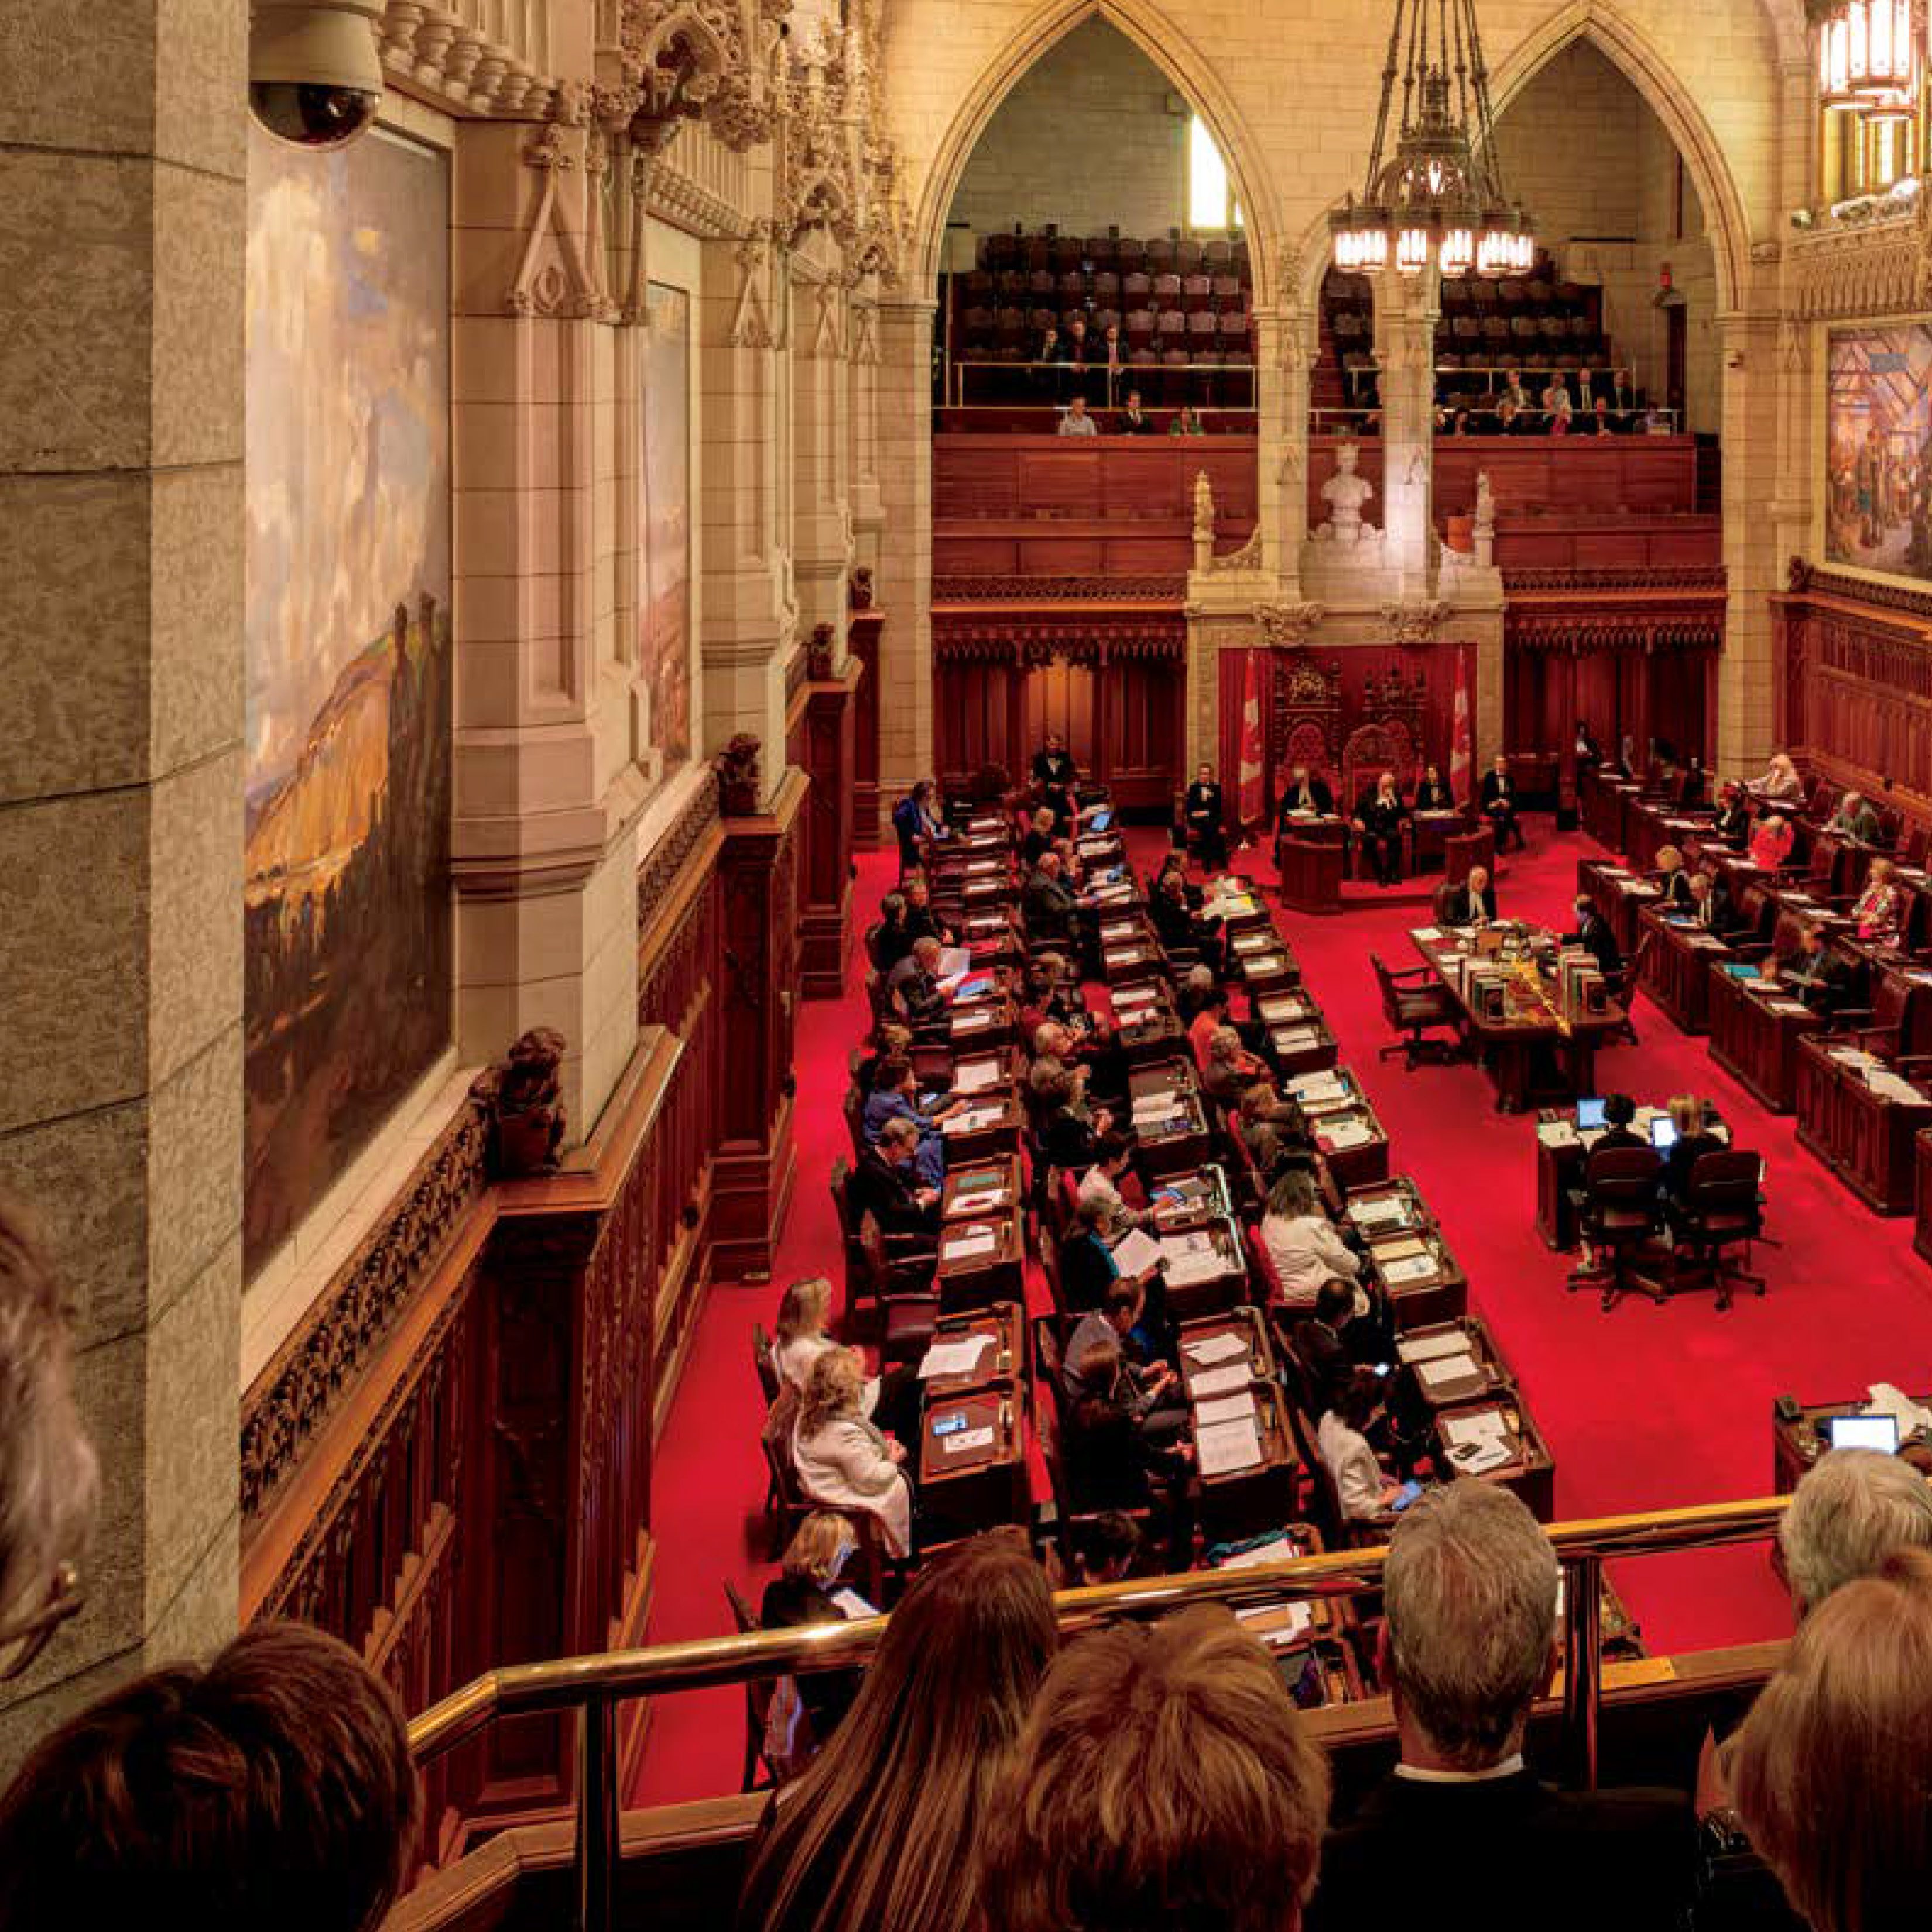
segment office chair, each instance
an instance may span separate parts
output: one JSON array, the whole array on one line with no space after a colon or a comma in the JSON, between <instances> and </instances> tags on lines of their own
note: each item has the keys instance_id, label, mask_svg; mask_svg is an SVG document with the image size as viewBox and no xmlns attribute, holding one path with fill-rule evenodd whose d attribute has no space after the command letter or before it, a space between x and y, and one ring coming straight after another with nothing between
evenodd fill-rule
<instances>
[{"instance_id":1,"label":"office chair","mask_svg":"<svg viewBox=\"0 0 1932 1932\"><path fill-rule=\"evenodd\" d=\"M1664 1215L1658 1191L1661 1162L1654 1148L1598 1149L1589 1156L1578 1224L1580 1232L1598 1252L1594 1262L1574 1269L1566 1284L1570 1290L1588 1286L1600 1286L1602 1310L1610 1310L1624 1292L1639 1292L1660 1303L1666 1293L1660 1282L1638 1276L1634 1266L1637 1254L1663 1230Z\"/></svg>"},{"instance_id":2,"label":"office chair","mask_svg":"<svg viewBox=\"0 0 1932 1932\"><path fill-rule=\"evenodd\" d=\"M1689 1266L1705 1274L1717 1292L1716 1307L1721 1311L1730 1308L1735 1283L1749 1285L1760 1298L1768 1292L1766 1277L1725 1259L1725 1250L1742 1244L1748 1262L1750 1244L1762 1234L1762 1204L1760 1184L1762 1162L1758 1154L1734 1148L1701 1156L1694 1163L1684 1198L1668 1202L1666 1213L1677 1246L1689 1250ZM1672 1287L1676 1287L1676 1268L1673 1264Z\"/></svg>"},{"instance_id":3,"label":"office chair","mask_svg":"<svg viewBox=\"0 0 1932 1932\"><path fill-rule=\"evenodd\" d=\"M1438 982L1432 970L1425 966L1400 970L1390 968L1378 955L1370 956L1381 992L1384 1016L1391 1028L1406 1036L1381 1048L1379 1058L1402 1053L1407 1071L1414 1070L1418 1056L1427 1052L1453 1060L1460 1051L1460 1039L1453 1043L1425 1040L1422 1035L1430 1028L1456 1028L1459 1015L1447 988Z\"/></svg>"}]
</instances>

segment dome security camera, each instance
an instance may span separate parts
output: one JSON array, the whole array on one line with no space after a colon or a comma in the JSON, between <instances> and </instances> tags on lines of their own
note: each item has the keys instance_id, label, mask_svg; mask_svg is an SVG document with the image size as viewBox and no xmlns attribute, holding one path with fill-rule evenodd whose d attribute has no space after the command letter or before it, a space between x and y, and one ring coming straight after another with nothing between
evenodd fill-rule
<instances>
[{"instance_id":1,"label":"dome security camera","mask_svg":"<svg viewBox=\"0 0 1932 1932\"><path fill-rule=\"evenodd\" d=\"M375 30L385 0L254 0L251 17L249 97L254 116L269 134L294 145L316 148L338 148L362 134L374 122L384 88Z\"/></svg>"}]
</instances>

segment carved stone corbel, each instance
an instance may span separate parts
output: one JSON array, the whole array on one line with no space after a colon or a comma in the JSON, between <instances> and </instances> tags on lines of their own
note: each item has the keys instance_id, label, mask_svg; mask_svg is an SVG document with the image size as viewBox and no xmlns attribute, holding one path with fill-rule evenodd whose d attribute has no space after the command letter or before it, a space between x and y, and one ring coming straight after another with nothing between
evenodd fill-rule
<instances>
[{"instance_id":1,"label":"carved stone corbel","mask_svg":"<svg viewBox=\"0 0 1932 1932\"><path fill-rule=\"evenodd\" d=\"M1378 614L1396 644L1409 645L1430 642L1455 607L1448 600L1436 598L1412 602L1387 601L1378 605Z\"/></svg>"},{"instance_id":2,"label":"carved stone corbel","mask_svg":"<svg viewBox=\"0 0 1932 1932\"><path fill-rule=\"evenodd\" d=\"M1295 647L1304 645L1327 615L1326 606L1316 601L1266 602L1256 605L1254 614L1264 643L1272 647Z\"/></svg>"}]
</instances>

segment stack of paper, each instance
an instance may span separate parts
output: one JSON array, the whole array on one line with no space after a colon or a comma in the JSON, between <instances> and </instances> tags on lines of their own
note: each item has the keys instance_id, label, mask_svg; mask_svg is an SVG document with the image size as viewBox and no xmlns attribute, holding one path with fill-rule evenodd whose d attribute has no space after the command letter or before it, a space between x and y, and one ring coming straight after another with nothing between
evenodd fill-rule
<instances>
[{"instance_id":1,"label":"stack of paper","mask_svg":"<svg viewBox=\"0 0 1932 1932\"><path fill-rule=\"evenodd\" d=\"M950 1117L941 1124L942 1130L946 1133L961 1134L979 1131L997 1124L1000 1118L1000 1108L981 1106L966 1108Z\"/></svg>"},{"instance_id":2,"label":"stack of paper","mask_svg":"<svg viewBox=\"0 0 1932 1932\"><path fill-rule=\"evenodd\" d=\"M1289 1080L1286 1084L1286 1091L1304 1107L1312 1102L1344 1097L1348 1090L1338 1071L1331 1069L1305 1073Z\"/></svg>"},{"instance_id":3,"label":"stack of paper","mask_svg":"<svg viewBox=\"0 0 1932 1932\"><path fill-rule=\"evenodd\" d=\"M1258 1466L1263 1460L1256 1424L1251 1418L1217 1423L1198 1428L1196 1434L1199 1474L1208 1478Z\"/></svg>"},{"instance_id":4,"label":"stack of paper","mask_svg":"<svg viewBox=\"0 0 1932 1932\"><path fill-rule=\"evenodd\" d=\"M1159 1245L1167 1265L1165 1276L1170 1287L1182 1287L1216 1279L1223 1271L1222 1260L1218 1249L1210 1237L1199 1232L1162 1238Z\"/></svg>"},{"instance_id":5,"label":"stack of paper","mask_svg":"<svg viewBox=\"0 0 1932 1932\"><path fill-rule=\"evenodd\" d=\"M970 956L964 948L956 947L943 948L934 976L940 980L956 979L969 971L971 964Z\"/></svg>"},{"instance_id":6,"label":"stack of paper","mask_svg":"<svg viewBox=\"0 0 1932 1932\"><path fill-rule=\"evenodd\" d=\"M1203 1367L1238 1359L1245 1359L1249 1346L1238 1333L1225 1330L1219 1334L1184 1342L1182 1348L1190 1360Z\"/></svg>"},{"instance_id":7,"label":"stack of paper","mask_svg":"<svg viewBox=\"0 0 1932 1932\"><path fill-rule=\"evenodd\" d=\"M1438 1264L1432 1256L1424 1254L1380 1263L1380 1271L1385 1283L1392 1288L1428 1280L1438 1272Z\"/></svg>"},{"instance_id":8,"label":"stack of paper","mask_svg":"<svg viewBox=\"0 0 1932 1932\"><path fill-rule=\"evenodd\" d=\"M1458 1327L1432 1335L1396 1340L1397 1358L1405 1364L1413 1366L1467 1352L1468 1346L1464 1332Z\"/></svg>"},{"instance_id":9,"label":"stack of paper","mask_svg":"<svg viewBox=\"0 0 1932 1932\"><path fill-rule=\"evenodd\" d=\"M1474 1475L1510 1462L1516 1454L1500 1411L1486 1408L1468 1416L1446 1416L1440 1418L1439 1425L1453 1466L1462 1474Z\"/></svg>"},{"instance_id":10,"label":"stack of paper","mask_svg":"<svg viewBox=\"0 0 1932 1932\"><path fill-rule=\"evenodd\" d=\"M950 1456L990 1447L994 1441L994 1429L989 1425L956 1432L944 1438L944 1453Z\"/></svg>"},{"instance_id":11,"label":"stack of paper","mask_svg":"<svg viewBox=\"0 0 1932 1932\"><path fill-rule=\"evenodd\" d=\"M1274 1042L1278 1051L1290 1052L1313 1048L1321 1044L1319 1029L1310 1024L1280 1028L1273 1034Z\"/></svg>"},{"instance_id":12,"label":"stack of paper","mask_svg":"<svg viewBox=\"0 0 1932 1932\"><path fill-rule=\"evenodd\" d=\"M1235 1618L1265 1646L1276 1648L1289 1648L1308 1634L1312 1623L1312 1607L1304 1601L1238 1610ZM1237 1558L1222 1568L1232 1567ZM1264 1560L1277 1560L1272 1556Z\"/></svg>"},{"instance_id":13,"label":"stack of paper","mask_svg":"<svg viewBox=\"0 0 1932 1932\"><path fill-rule=\"evenodd\" d=\"M978 1334L955 1340L935 1340L928 1348L919 1366L918 1375L920 1379L956 1376L975 1372L985 1352L994 1345L992 1336Z\"/></svg>"},{"instance_id":14,"label":"stack of paper","mask_svg":"<svg viewBox=\"0 0 1932 1932\"><path fill-rule=\"evenodd\" d=\"M1219 1366L1197 1376L1191 1394L1196 1401L1249 1388L1253 1378L1244 1348L1241 1360Z\"/></svg>"},{"instance_id":15,"label":"stack of paper","mask_svg":"<svg viewBox=\"0 0 1932 1932\"><path fill-rule=\"evenodd\" d=\"M1306 1552L1292 1538L1283 1534L1276 1534L1225 1559L1216 1567L1222 1570L1239 1570L1296 1558Z\"/></svg>"},{"instance_id":16,"label":"stack of paper","mask_svg":"<svg viewBox=\"0 0 1932 1932\"><path fill-rule=\"evenodd\" d=\"M1322 1135L1332 1150L1344 1150L1367 1144L1374 1138L1373 1130L1358 1118L1338 1120L1324 1126Z\"/></svg>"},{"instance_id":17,"label":"stack of paper","mask_svg":"<svg viewBox=\"0 0 1932 1932\"><path fill-rule=\"evenodd\" d=\"M948 1238L943 1244L944 1259L950 1263L956 1263L994 1254L998 1246L997 1236L992 1229L975 1226L966 1229Z\"/></svg>"},{"instance_id":18,"label":"stack of paper","mask_svg":"<svg viewBox=\"0 0 1932 1932\"><path fill-rule=\"evenodd\" d=\"M1172 1093L1165 1092L1138 1096L1132 1101L1132 1118L1136 1129L1143 1132L1164 1124L1182 1110L1180 1096Z\"/></svg>"},{"instance_id":19,"label":"stack of paper","mask_svg":"<svg viewBox=\"0 0 1932 1932\"><path fill-rule=\"evenodd\" d=\"M1540 1143L1553 1148L1560 1148L1576 1144L1577 1135L1574 1125L1568 1121L1540 1122L1536 1130Z\"/></svg>"},{"instance_id":20,"label":"stack of paper","mask_svg":"<svg viewBox=\"0 0 1932 1932\"><path fill-rule=\"evenodd\" d=\"M997 1084L1002 1072L998 1058L982 1057L958 1061L955 1066L953 1088L956 1094L964 1094L981 1091Z\"/></svg>"},{"instance_id":21,"label":"stack of paper","mask_svg":"<svg viewBox=\"0 0 1932 1932\"><path fill-rule=\"evenodd\" d=\"M1407 1225L1411 1217L1406 1202L1400 1195L1389 1195L1369 1199L1351 1201L1348 1209L1350 1217L1358 1227L1370 1229Z\"/></svg>"},{"instance_id":22,"label":"stack of paper","mask_svg":"<svg viewBox=\"0 0 1932 1932\"><path fill-rule=\"evenodd\" d=\"M1466 1348L1460 1352L1416 1364L1416 1375L1424 1394L1438 1400L1445 1392L1462 1384L1481 1379L1481 1371L1472 1354Z\"/></svg>"},{"instance_id":23,"label":"stack of paper","mask_svg":"<svg viewBox=\"0 0 1932 1932\"><path fill-rule=\"evenodd\" d=\"M1432 926L1413 929L1412 938L1426 944L1436 943L1443 937L1441 928Z\"/></svg>"},{"instance_id":24,"label":"stack of paper","mask_svg":"<svg viewBox=\"0 0 1932 1932\"><path fill-rule=\"evenodd\" d=\"M1197 1404L1196 1418L1198 1426L1210 1426L1226 1422L1253 1418L1257 1413L1252 1390L1245 1389L1238 1392L1203 1400Z\"/></svg>"},{"instance_id":25,"label":"stack of paper","mask_svg":"<svg viewBox=\"0 0 1932 1932\"><path fill-rule=\"evenodd\" d=\"M951 1211L956 1215L968 1216L986 1214L1006 1206L1009 1199L1004 1186L988 1177L976 1177L956 1194Z\"/></svg>"}]
</instances>

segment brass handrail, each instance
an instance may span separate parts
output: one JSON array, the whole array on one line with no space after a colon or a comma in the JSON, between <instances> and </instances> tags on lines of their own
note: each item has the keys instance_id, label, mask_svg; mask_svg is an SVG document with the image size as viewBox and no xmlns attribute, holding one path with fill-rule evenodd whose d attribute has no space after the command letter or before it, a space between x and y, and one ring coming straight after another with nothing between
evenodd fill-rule
<instances>
[{"instance_id":1,"label":"brass handrail","mask_svg":"<svg viewBox=\"0 0 1932 1932\"><path fill-rule=\"evenodd\" d=\"M889 1619L880 1618L700 1640L500 1668L475 1680L417 1717L409 1726L411 1750L419 1765L460 1746L498 1719L575 1710L580 1713L574 1864L578 1932L609 1932L618 1840L615 1707L623 1699L862 1664L874 1654ZM1571 1521L1546 1529L1566 1576L1562 1750L1567 1775L1582 1789L1594 1786L1602 1689L1599 1610L1604 1562L1661 1552L1718 1548L1770 1535L1790 1498L1778 1497ZM1072 1636L1119 1618L1154 1616L1202 1603L1227 1606L1362 1594L1379 1585L1388 1551L1382 1545L1228 1570L1190 1572L1060 1592L1054 1599L1060 1634Z\"/></svg>"}]
</instances>

